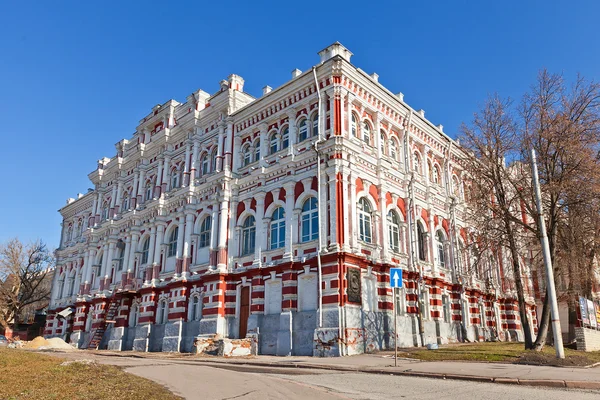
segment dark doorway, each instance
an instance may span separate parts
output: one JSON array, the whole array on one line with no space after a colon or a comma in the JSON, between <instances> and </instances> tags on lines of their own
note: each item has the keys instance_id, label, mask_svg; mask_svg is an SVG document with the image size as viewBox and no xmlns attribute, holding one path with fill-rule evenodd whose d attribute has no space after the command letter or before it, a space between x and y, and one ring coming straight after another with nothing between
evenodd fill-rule
<instances>
[{"instance_id":1,"label":"dark doorway","mask_svg":"<svg viewBox=\"0 0 600 400\"><path fill-rule=\"evenodd\" d=\"M240 319L239 328L239 338L246 338L248 320L250 309L250 286L244 286L241 288L240 311L239 315Z\"/></svg>"}]
</instances>

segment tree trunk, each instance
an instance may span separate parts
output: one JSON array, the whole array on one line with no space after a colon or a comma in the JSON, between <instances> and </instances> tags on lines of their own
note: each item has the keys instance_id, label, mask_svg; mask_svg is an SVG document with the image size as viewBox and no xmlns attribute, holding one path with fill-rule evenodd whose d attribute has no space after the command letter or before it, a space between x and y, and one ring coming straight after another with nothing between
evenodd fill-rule
<instances>
[{"instance_id":1,"label":"tree trunk","mask_svg":"<svg viewBox=\"0 0 600 400\"><path fill-rule=\"evenodd\" d=\"M505 221L512 261L513 271L517 293L521 325L523 330L526 350L532 349L533 345L532 340L532 335L527 315L525 298L519 262L519 254L512 229L511 223L506 217Z\"/></svg>"}]
</instances>

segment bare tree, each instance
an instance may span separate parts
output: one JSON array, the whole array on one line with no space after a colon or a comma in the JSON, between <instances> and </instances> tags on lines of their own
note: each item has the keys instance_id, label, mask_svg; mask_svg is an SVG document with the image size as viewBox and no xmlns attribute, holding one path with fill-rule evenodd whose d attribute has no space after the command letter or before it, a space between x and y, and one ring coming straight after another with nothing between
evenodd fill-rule
<instances>
[{"instance_id":1,"label":"bare tree","mask_svg":"<svg viewBox=\"0 0 600 400\"><path fill-rule=\"evenodd\" d=\"M15 238L0 246L0 324L5 327L19 322L22 312L32 305L49 300L51 287L45 278L49 271L54 265L54 258L45 245L40 241L25 245L19 240Z\"/></svg>"},{"instance_id":2,"label":"bare tree","mask_svg":"<svg viewBox=\"0 0 600 400\"><path fill-rule=\"evenodd\" d=\"M591 266L596 254L596 239L584 246L584 230L573 229L581 217L582 212L598 213L595 203L600 193L600 165L598 158L600 147L600 85L578 78L569 89L560 75L553 75L544 70L538 75L537 82L525 96L517 111L513 108L511 102L494 96L489 99L481 113L476 114L472 125L463 127L464 145L473 155L467 162L467 169L474 183L473 209L474 225L485 239L509 248L525 337L526 348L530 348L529 336L519 262L526 250L537 252L539 232L537 215L529 170L529 149L534 148L538 156L538 166L551 256L556 277L557 271L570 269L573 278L574 264L565 257L558 257L557 241L560 228L564 226L563 245L570 241L571 249L586 247L589 251L583 253L582 265ZM532 347L540 351L546 341L550 311L545 297L537 338ZM586 285L590 287L591 274L585 274ZM595 226L594 218L588 216L589 225Z\"/></svg>"},{"instance_id":3,"label":"bare tree","mask_svg":"<svg viewBox=\"0 0 600 400\"><path fill-rule=\"evenodd\" d=\"M532 349L533 341L526 310L526 301L522 278L521 261L521 249L519 235L513 216L521 208L520 195L514 188L521 188L526 182L519 170L519 165L515 162L507 166L507 159L517 160L520 149L520 143L517 126L513 118L510 100L503 100L494 95L485 104L480 113L475 113L471 126L463 125L461 142L471 156L464 160L464 165L470 181L468 199L468 220L478 233L477 246L491 249L502 247L509 251L510 259L524 335L526 349Z\"/></svg>"}]
</instances>

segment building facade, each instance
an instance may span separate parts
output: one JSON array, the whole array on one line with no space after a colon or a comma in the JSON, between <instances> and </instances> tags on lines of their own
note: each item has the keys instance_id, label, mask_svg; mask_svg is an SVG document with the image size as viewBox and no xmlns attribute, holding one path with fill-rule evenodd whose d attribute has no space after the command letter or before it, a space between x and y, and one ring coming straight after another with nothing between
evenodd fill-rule
<instances>
[{"instance_id":1,"label":"building facade","mask_svg":"<svg viewBox=\"0 0 600 400\"><path fill-rule=\"evenodd\" d=\"M291 80L275 90L266 86L258 99L243 92L244 79L232 74L213 96L199 89L182 103L172 100L156 106L140 122L132 138L117 142L115 156L99 160L97 169L88 175L95 187L62 207L62 237L45 335L70 335L71 341L83 347L100 326L108 326L99 346L119 350L156 351L191 351L197 337L255 338L260 354L297 355L347 355L394 347L393 312L398 313L398 346L410 346L466 340L515 340L522 337L517 304L510 271L505 271L502 252L475 267L467 247L471 235L465 221L460 146L424 117L424 111L416 111L378 82L377 74L369 75L350 63L352 53L338 42L319 52L320 63L308 71L293 70ZM403 268L403 286L394 305L389 273L391 266ZM65 318L55 318L66 309L71 310ZM532 317L536 312L530 297Z\"/></svg>"}]
</instances>

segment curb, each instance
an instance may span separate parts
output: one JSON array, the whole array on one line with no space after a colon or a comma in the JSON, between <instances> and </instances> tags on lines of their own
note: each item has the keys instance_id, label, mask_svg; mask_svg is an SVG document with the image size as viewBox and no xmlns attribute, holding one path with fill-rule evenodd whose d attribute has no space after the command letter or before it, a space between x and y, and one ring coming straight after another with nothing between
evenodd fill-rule
<instances>
[{"instance_id":1,"label":"curb","mask_svg":"<svg viewBox=\"0 0 600 400\"><path fill-rule=\"evenodd\" d=\"M93 354L102 356L144 358L151 359L157 359L195 365L200 364L208 365L212 364L239 365L271 368L308 369L326 370L335 371L413 377L437 379L444 379L468 381L473 382L518 385L538 387L595 390L600 390L600 381L580 381L545 379L527 379L492 377L488 377L475 375L466 375L426 372L407 370L392 370L383 368L371 367L360 367L306 363L266 362L257 361L231 360L203 359L161 358L145 357L141 355L128 354L102 353L94 352Z\"/></svg>"}]
</instances>

